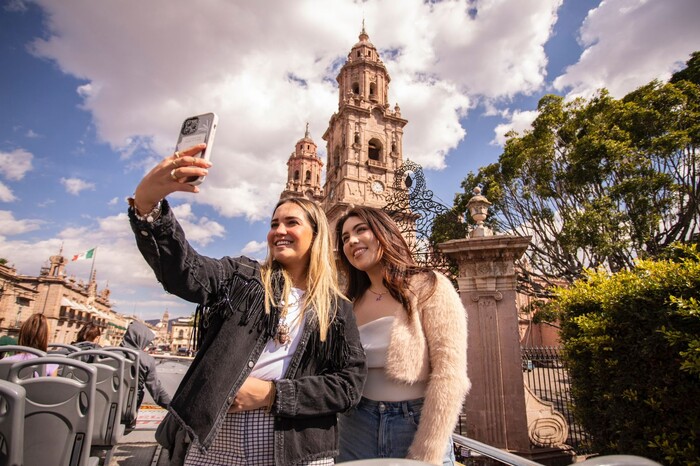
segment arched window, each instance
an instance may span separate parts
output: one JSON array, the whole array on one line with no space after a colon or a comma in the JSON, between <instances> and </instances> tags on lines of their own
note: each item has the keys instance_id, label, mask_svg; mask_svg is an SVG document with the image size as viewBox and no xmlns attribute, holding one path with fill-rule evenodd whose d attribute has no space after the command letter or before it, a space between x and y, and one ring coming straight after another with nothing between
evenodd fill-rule
<instances>
[{"instance_id":1,"label":"arched window","mask_svg":"<svg viewBox=\"0 0 700 466\"><path fill-rule=\"evenodd\" d=\"M360 92L359 83L356 82L352 84L352 92L357 95L359 95Z\"/></svg>"},{"instance_id":2,"label":"arched window","mask_svg":"<svg viewBox=\"0 0 700 466\"><path fill-rule=\"evenodd\" d=\"M294 173L294 181L299 181L300 174L298 170L297 169Z\"/></svg>"},{"instance_id":3,"label":"arched window","mask_svg":"<svg viewBox=\"0 0 700 466\"><path fill-rule=\"evenodd\" d=\"M305 179L305 183L310 183L311 179L311 173L308 169L306 172Z\"/></svg>"},{"instance_id":4,"label":"arched window","mask_svg":"<svg viewBox=\"0 0 700 466\"><path fill-rule=\"evenodd\" d=\"M379 161L381 158L381 151L382 147L381 142L377 139L371 139L368 144L368 155L369 159Z\"/></svg>"},{"instance_id":5,"label":"arched window","mask_svg":"<svg viewBox=\"0 0 700 466\"><path fill-rule=\"evenodd\" d=\"M184 337L184 330L180 329L178 333L178 339L183 339Z\"/></svg>"},{"instance_id":6,"label":"arched window","mask_svg":"<svg viewBox=\"0 0 700 466\"><path fill-rule=\"evenodd\" d=\"M370 97L370 99L376 99L376 84L374 83L370 83L369 93Z\"/></svg>"}]
</instances>

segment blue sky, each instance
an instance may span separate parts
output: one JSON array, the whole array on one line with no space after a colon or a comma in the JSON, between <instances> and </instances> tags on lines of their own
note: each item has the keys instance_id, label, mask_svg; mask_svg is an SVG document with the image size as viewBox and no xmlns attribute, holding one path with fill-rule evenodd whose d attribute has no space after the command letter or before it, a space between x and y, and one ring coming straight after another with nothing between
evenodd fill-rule
<instances>
[{"instance_id":1,"label":"blue sky","mask_svg":"<svg viewBox=\"0 0 700 466\"><path fill-rule=\"evenodd\" d=\"M508 129L527 130L541 95L589 96L602 86L618 97L653 79L666 79L700 48L700 3L696 0L488 0L424 2L420 0L316 0L206 1L154 0L147 2L112 0L2 0L0 14L0 253L23 274L34 275L61 246L66 257L98 246L95 264L99 289L109 286L116 311L147 319L159 317L166 308L173 315L189 315L195 307L163 292L137 251L125 216L125 201L147 169L172 151L181 120L193 114L216 110L220 118L212 169L199 195L174 195L172 202L189 238L201 253L216 257L244 254L262 259L269 214L286 181L286 162L307 123L325 161L325 145L321 137L338 102L335 77L360 32L363 16L371 42L378 48L390 74L390 102L400 104L402 116L409 120L404 136L404 156L423 165L429 190L449 205L467 173L498 159ZM69 262L68 274L87 281L90 262Z\"/></svg>"}]
</instances>

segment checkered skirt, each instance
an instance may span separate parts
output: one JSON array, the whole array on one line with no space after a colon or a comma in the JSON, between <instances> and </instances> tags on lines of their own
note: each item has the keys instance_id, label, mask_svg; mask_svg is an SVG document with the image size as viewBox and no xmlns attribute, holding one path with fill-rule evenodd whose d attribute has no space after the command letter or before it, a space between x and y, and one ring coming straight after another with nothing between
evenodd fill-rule
<instances>
[{"instance_id":1,"label":"checkered skirt","mask_svg":"<svg viewBox=\"0 0 700 466\"><path fill-rule=\"evenodd\" d=\"M236 413L228 413L224 422L215 440L204 455L200 450L197 444L193 443L188 452L184 466L267 466L274 465L274 417L261 409ZM299 466L329 466L334 465L334 458L325 458L307 462L299 463Z\"/></svg>"}]
</instances>

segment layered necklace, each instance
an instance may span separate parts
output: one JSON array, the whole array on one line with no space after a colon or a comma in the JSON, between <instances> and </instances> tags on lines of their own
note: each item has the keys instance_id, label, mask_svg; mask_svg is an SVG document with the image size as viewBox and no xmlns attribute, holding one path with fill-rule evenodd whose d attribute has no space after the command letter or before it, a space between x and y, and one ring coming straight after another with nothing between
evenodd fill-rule
<instances>
[{"instance_id":1,"label":"layered necklace","mask_svg":"<svg viewBox=\"0 0 700 466\"><path fill-rule=\"evenodd\" d=\"M388 291L383 291L385 292L378 293L374 291L370 288L368 288L368 292L369 291L376 296L375 301L381 301L384 295L388 293Z\"/></svg>"},{"instance_id":2,"label":"layered necklace","mask_svg":"<svg viewBox=\"0 0 700 466\"><path fill-rule=\"evenodd\" d=\"M285 345L289 343L291 339L290 332L291 332L290 323L287 322L287 315L290 307L298 310L300 302L300 297L291 289L289 298L294 300L289 303L284 303L281 311L276 333L273 339L279 345Z\"/></svg>"}]
</instances>

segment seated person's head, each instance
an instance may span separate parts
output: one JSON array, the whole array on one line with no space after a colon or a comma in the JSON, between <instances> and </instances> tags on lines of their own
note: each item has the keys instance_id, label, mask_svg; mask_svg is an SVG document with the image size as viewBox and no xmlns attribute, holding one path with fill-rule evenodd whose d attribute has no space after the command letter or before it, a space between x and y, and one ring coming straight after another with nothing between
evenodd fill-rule
<instances>
[{"instance_id":1,"label":"seated person's head","mask_svg":"<svg viewBox=\"0 0 700 466\"><path fill-rule=\"evenodd\" d=\"M47 352L48 344L49 329L46 317L42 314L32 314L22 325L19 333L18 344L22 346L26 346L38 349L42 351Z\"/></svg>"},{"instance_id":2,"label":"seated person's head","mask_svg":"<svg viewBox=\"0 0 700 466\"><path fill-rule=\"evenodd\" d=\"M91 322L89 322L83 326L78 333L76 343L85 342L91 342L93 343L97 341L101 335L101 330L98 326Z\"/></svg>"}]
</instances>

